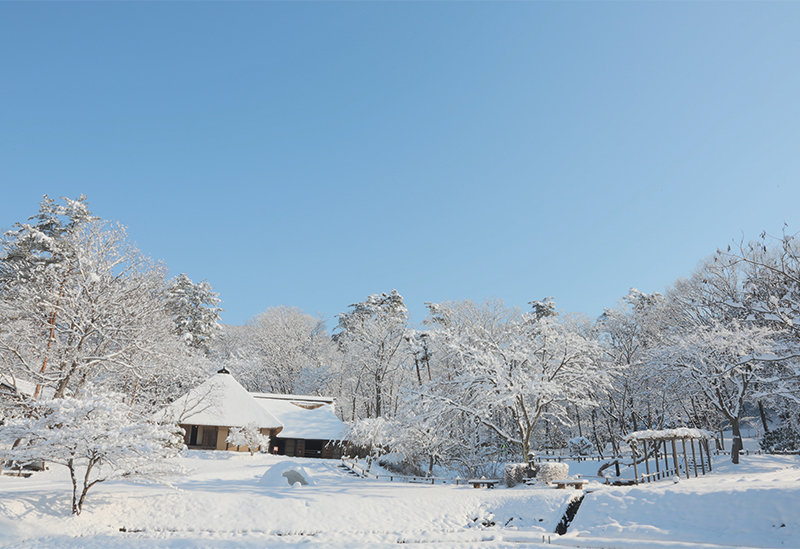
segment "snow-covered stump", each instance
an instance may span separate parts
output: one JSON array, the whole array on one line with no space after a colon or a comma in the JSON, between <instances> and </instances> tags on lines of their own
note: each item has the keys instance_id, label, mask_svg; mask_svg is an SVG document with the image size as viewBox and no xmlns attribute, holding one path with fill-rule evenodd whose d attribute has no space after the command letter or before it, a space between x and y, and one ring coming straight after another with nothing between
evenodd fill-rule
<instances>
[{"instance_id":1,"label":"snow-covered stump","mask_svg":"<svg viewBox=\"0 0 800 549\"><path fill-rule=\"evenodd\" d=\"M567 479L569 472L569 465L566 463L554 463L542 463L537 465L537 479L544 484L549 484L551 481L559 479Z\"/></svg>"}]
</instances>

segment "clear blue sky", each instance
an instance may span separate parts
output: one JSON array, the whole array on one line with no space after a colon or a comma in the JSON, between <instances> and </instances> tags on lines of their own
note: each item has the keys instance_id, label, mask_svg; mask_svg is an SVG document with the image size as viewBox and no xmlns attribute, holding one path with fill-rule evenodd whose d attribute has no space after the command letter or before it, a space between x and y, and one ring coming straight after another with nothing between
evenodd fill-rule
<instances>
[{"instance_id":1,"label":"clear blue sky","mask_svg":"<svg viewBox=\"0 0 800 549\"><path fill-rule=\"evenodd\" d=\"M271 306L292 305L330 319L369 294L398 289L418 323L425 317L425 301L497 297L524 309L531 300L554 295L558 308L597 316L633 287L659 292L720 246L761 232L800 231L800 3L468 2L0 3L0 13L0 226L6 228L36 212L41 196L88 196L95 214L123 223L142 251L196 281L207 279L224 299L224 322L238 324Z\"/></svg>"}]
</instances>

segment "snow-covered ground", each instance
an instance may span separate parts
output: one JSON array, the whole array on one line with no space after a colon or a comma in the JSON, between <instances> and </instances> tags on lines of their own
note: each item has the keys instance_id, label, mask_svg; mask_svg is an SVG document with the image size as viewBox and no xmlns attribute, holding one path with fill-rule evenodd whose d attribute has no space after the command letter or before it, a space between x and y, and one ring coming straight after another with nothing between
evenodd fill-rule
<instances>
[{"instance_id":1,"label":"snow-covered ground","mask_svg":"<svg viewBox=\"0 0 800 549\"><path fill-rule=\"evenodd\" d=\"M403 544L460 548L508 548L541 545L543 537L556 545L580 547L636 548L748 546L755 547L800 547L800 458L796 456L744 456L738 468L718 459L713 476L674 483L669 481L638 487L606 487L593 481L567 536L559 537L553 533L570 500L581 492L530 487L475 489L465 486L392 483L349 477L337 467L337 461L296 459L312 482L307 486L278 485L280 475L268 475L264 483L259 482L267 470L286 459L274 456L192 451L180 460L192 472L175 481L175 488L116 482L95 486L80 517L69 516L69 479L65 468L57 467L29 478L0 477L0 546L35 548L269 548L301 543L336 548L388 547ZM594 474L598 462L586 462L571 466L571 473Z\"/></svg>"}]
</instances>

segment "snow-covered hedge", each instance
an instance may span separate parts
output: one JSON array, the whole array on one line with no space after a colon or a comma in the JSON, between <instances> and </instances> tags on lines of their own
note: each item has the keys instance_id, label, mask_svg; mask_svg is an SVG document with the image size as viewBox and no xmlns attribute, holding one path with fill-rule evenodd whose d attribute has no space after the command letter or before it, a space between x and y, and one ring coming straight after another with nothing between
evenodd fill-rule
<instances>
[{"instance_id":1,"label":"snow-covered hedge","mask_svg":"<svg viewBox=\"0 0 800 549\"><path fill-rule=\"evenodd\" d=\"M542 483L546 484L557 479L566 479L569 474L569 465L565 463L547 462L549 463L541 463L536 466L537 479Z\"/></svg>"},{"instance_id":2,"label":"snow-covered hedge","mask_svg":"<svg viewBox=\"0 0 800 549\"><path fill-rule=\"evenodd\" d=\"M509 487L513 487L524 482L525 479L534 476L535 466L522 463L509 463L504 466L504 483Z\"/></svg>"}]
</instances>

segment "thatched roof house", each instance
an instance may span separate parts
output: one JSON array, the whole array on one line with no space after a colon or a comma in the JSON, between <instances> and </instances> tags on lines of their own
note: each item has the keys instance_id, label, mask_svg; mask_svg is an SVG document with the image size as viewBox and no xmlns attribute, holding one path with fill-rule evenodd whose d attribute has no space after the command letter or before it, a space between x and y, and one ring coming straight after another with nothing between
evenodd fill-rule
<instances>
[{"instance_id":1,"label":"thatched roof house","mask_svg":"<svg viewBox=\"0 0 800 549\"><path fill-rule=\"evenodd\" d=\"M155 415L155 420L174 422L185 430L185 444L191 449L246 450L248 448L231 445L227 442L229 430L233 427L243 427L254 424L260 428L262 434L273 437L282 430L283 424L260 404L233 377L227 370L223 369L206 381L199 385Z\"/></svg>"}]
</instances>

